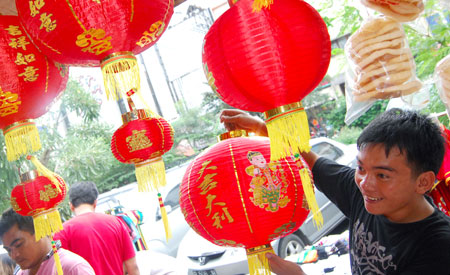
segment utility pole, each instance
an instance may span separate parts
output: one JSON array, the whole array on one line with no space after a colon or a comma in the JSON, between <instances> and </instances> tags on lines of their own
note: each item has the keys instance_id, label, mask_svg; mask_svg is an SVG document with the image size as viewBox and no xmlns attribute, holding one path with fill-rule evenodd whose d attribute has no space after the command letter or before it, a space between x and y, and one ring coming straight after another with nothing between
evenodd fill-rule
<instances>
[{"instance_id":1,"label":"utility pole","mask_svg":"<svg viewBox=\"0 0 450 275\"><path fill-rule=\"evenodd\" d=\"M145 72L145 74L150 91L155 104L156 109L157 113L161 116L163 116L162 111L155 93L151 80L149 76L147 68L143 58L142 54L140 54L138 55L140 60L143 65Z\"/></svg>"}]
</instances>

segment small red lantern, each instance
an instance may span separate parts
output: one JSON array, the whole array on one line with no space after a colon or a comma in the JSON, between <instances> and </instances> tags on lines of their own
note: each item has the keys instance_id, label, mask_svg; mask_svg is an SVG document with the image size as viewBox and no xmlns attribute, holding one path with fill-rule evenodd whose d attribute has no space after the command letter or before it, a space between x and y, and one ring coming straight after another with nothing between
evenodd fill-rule
<instances>
[{"instance_id":1,"label":"small red lantern","mask_svg":"<svg viewBox=\"0 0 450 275\"><path fill-rule=\"evenodd\" d=\"M122 115L123 125L113 134L111 142L111 150L116 159L123 163L134 164L136 168L136 176L138 184L138 191L144 191L155 190L166 185L165 172L165 166L162 157L162 155L171 149L173 145L173 129L169 123L163 118L142 109L135 110L132 104L130 104L131 111ZM158 197L160 204L161 214L166 230L166 238L169 239L171 235L166 212L160 193L158 191Z\"/></svg>"},{"instance_id":2,"label":"small red lantern","mask_svg":"<svg viewBox=\"0 0 450 275\"><path fill-rule=\"evenodd\" d=\"M438 208L448 216L450 216L450 163L450 130L441 125L442 134L445 140L445 151L444 158L439 171L436 177L437 182L430 192L430 196L432 197L435 204Z\"/></svg>"},{"instance_id":3,"label":"small red lantern","mask_svg":"<svg viewBox=\"0 0 450 275\"><path fill-rule=\"evenodd\" d=\"M267 162L270 158L270 149L269 138L257 138L237 137L224 140L213 146L195 158L186 170L180 189L180 205L186 220L195 231L206 239L217 245L226 246L245 247L247 251L250 274L270 274L268 264L264 255L268 252L273 251L270 245L271 241L284 236L298 229L309 213L304 197L302 183L312 185L306 168L301 161L291 157L275 162Z\"/></svg>"},{"instance_id":4,"label":"small red lantern","mask_svg":"<svg viewBox=\"0 0 450 275\"><path fill-rule=\"evenodd\" d=\"M327 27L317 11L305 1L293 0L276 1L267 9L263 9L259 12L252 12L252 0L239 0L213 24L205 37L203 49L203 65L209 83L213 89L225 103L237 108L250 111L264 112L271 144L271 160L278 160L291 154L309 150L309 129L306 114L300 101L316 87L326 74L331 54L331 45Z\"/></svg>"},{"instance_id":5,"label":"small red lantern","mask_svg":"<svg viewBox=\"0 0 450 275\"><path fill-rule=\"evenodd\" d=\"M110 0L106 1L86 0L69 0L65 1L55 0L37 1L17 0L16 4L19 16L24 27L42 52L54 60L63 64L83 66L101 66L104 78L106 94L114 98L131 89L139 91L140 85L138 64L135 56L151 46L158 40L167 27L173 12L173 0Z\"/></svg>"},{"instance_id":6,"label":"small red lantern","mask_svg":"<svg viewBox=\"0 0 450 275\"><path fill-rule=\"evenodd\" d=\"M31 42L20 25L18 16L0 16L0 58L3 67L0 73L0 127L4 132L8 160L13 161L26 154L38 151L41 147L38 131L32 119L40 117L48 110L49 106L64 89L68 78L68 71L65 67L54 63L41 54Z\"/></svg>"}]
</instances>

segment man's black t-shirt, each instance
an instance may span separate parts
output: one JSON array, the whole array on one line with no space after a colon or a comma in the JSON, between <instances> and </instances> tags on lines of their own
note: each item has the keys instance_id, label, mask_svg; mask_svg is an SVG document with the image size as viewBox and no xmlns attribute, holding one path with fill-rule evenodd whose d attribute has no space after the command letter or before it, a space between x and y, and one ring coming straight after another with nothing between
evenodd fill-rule
<instances>
[{"instance_id":1,"label":"man's black t-shirt","mask_svg":"<svg viewBox=\"0 0 450 275\"><path fill-rule=\"evenodd\" d=\"M373 215L367 212L364 206L363 198L354 181L355 170L346 166L343 166L325 158L318 158L312 170L316 187L328 197L350 220L350 255L352 274L433 274L446 275L450 274L450 218L435 208L434 213L425 219L418 222L402 224L390 222L387 218L381 215Z\"/></svg>"}]
</instances>

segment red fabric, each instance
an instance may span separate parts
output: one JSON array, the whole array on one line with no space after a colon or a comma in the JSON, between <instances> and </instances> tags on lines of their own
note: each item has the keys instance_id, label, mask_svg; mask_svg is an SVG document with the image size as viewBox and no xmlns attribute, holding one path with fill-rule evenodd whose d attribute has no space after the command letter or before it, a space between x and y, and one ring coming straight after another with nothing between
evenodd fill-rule
<instances>
[{"instance_id":1,"label":"red fabric","mask_svg":"<svg viewBox=\"0 0 450 275\"><path fill-rule=\"evenodd\" d=\"M232 138L220 142L207 150L193 160L186 170L180 189L180 205L186 220L193 229L202 236L215 244L226 246L237 246L249 248L266 244L273 240L286 235L298 229L307 217L309 210L302 208L304 196L296 160L291 158L269 163L270 157L270 151L269 138Z\"/></svg>"},{"instance_id":2,"label":"red fabric","mask_svg":"<svg viewBox=\"0 0 450 275\"><path fill-rule=\"evenodd\" d=\"M448 186L448 182L450 179L450 131L443 126L441 126L442 134L446 142L445 143L445 151L444 158L439 171L436 177L438 181L442 181L444 180L447 184Z\"/></svg>"},{"instance_id":3,"label":"red fabric","mask_svg":"<svg viewBox=\"0 0 450 275\"><path fill-rule=\"evenodd\" d=\"M69 0L65 1L57 0L34 1L18 0L16 6L22 23L36 44L44 54L56 61L65 64L91 66L99 66L101 60L112 53L128 51L138 54L153 45L160 37L166 28L173 13L173 0L112 0L104 1L82 0ZM43 2L41 8L35 3ZM96 29L99 33L91 33ZM43 18L46 25L42 22Z\"/></svg>"},{"instance_id":4,"label":"red fabric","mask_svg":"<svg viewBox=\"0 0 450 275\"><path fill-rule=\"evenodd\" d=\"M96 275L123 275L123 262L134 257L135 253L127 228L117 217L100 213L84 213L73 218L63 224L64 230L59 232L54 235L54 239L61 239L62 247L71 251L81 256L88 261L95 271Z\"/></svg>"},{"instance_id":5,"label":"red fabric","mask_svg":"<svg viewBox=\"0 0 450 275\"><path fill-rule=\"evenodd\" d=\"M126 163L134 164L159 157L171 149L173 145L173 130L169 123L164 118L145 118L133 120L123 125L113 134L111 142L111 149L114 156L120 161Z\"/></svg>"},{"instance_id":6,"label":"red fabric","mask_svg":"<svg viewBox=\"0 0 450 275\"><path fill-rule=\"evenodd\" d=\"M331 54L331 44L326 25L316 10L304 1L294 0L277 0L267 9L263 9L259 12L252 12L253 0L240 0L215 21L206 35L203 48L203 64L209 83L224 102L234 107L244 110L262 112L287 104L298 102L311 92L318 85L325 75L329 65Z\"/></svg>"},{"instance_id":7,"label":"red fabric","mask_svg":"<svg viewBox=\"0 0 450 275\"><path fill-rule=\"evenodd\" d=\"M445 182L440 182L432 192L431 190L430 196L432 197L433 201L438 208L448 216L450 216L450 193L449 186L444 183Z\"/></svg>"},{"instance_id":8,"label":"red fabric","mask_svg":"<svg viewBox=\"0 0 450 275\"><path fill-rule=\"evenodd\" d=\"M20 26L19 20L17 16L0 16L0 59L2 62L2 68L0 71L0 129L19 121L37 118L47 112L49 106L55 99L65 88L68 77L68 70L65 66L57 65L40 53Z\"/></svg>"}]
</instances>

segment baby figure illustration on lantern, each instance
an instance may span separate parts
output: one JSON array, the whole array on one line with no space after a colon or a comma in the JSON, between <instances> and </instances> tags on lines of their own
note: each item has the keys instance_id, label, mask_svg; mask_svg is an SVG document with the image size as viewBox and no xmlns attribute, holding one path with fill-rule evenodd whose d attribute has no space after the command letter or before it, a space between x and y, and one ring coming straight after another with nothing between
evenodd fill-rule
<instances>
[{"instance_id":1,"label":"baby figure illustration on lantern","mask_svg":"<svg viewBox=\"0 0 450 275\"><path fill-rule=\"evenodd\" d=\"M252 165L246 168L246 173L252 177L249 191L253 193L253 197L249 198L255 205L265 209L266 211L275 212L281 207L282 208L288 204L290 200L286 195L287 187L288 183L282 169L280 169L278 162L267 163L267 162L263 155L260 152L252 151L247 152L247 158Z\"/></svg>"}]
</instances>

